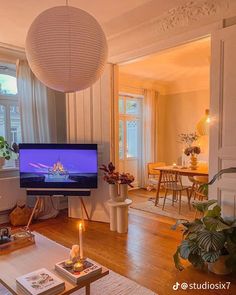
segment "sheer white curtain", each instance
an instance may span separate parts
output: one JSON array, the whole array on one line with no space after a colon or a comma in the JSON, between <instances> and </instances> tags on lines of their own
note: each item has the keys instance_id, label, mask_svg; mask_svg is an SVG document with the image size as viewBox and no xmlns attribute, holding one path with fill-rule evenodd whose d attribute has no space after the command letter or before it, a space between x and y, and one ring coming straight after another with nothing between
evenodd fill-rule
<instances>
[{"instance_id":1,"label":"sheer white curtain","mask_svg":"<svg viewBox=\"0 0 236 295\"><path fill-rule=\"evenodd\" d=\"M22 142L29 143L45 143L56 142L56 123L55 100L55 92L44 85L36 78L30 69L26 60L18 60L17 65L17 84L21 118ZM58 213L53 208L53 204L49 198L45 198L42 204L41 213L42 218L48 218L56 215Z\"/></svg>"},{"instance_id":2,"label":"sheer white curtain","mask_svg":"<svg viewBox=\"0 0 236 295\"><path fill-rule=\"evenodd\" d=\"M144 188L147 184L147 163L151 162L155 162L157 159L157 131L158 133L157 125L158 103L158 93L154 90L144 89L143 116L143 134L142 159L141 184Z\"/></svg>"},{"instance_id":3,"label":"sheer white curtain","mask_svg":"<svg viewBox=\"0 0 236 295\"><path fill-rule=\"evenodd\" d=\"M56 125L55 102L55 92L44 85L36 78L30 69L26 60L18 60L17 65L17 81L18 93L20 105L21 120L22 132L22 138L23 142L41 143L54 142L56 141Z\"/></svg>"}]
</instances>

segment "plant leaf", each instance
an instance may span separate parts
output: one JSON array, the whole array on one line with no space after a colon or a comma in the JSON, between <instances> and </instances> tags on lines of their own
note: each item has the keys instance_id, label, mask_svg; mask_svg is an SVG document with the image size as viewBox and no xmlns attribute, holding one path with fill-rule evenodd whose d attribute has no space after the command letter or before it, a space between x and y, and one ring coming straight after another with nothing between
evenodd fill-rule
<instances>
[{"instance_id":1,"label":"plant leaf","mask_svg":"<svg viewBox=\"0 0 236 295\"><path fill-rule=\"evenodd\" d=\"M205 230L198 233L198 235L197 242L200 248L201 248L207 252L213 251L217 251L221 250L224 246L225 242L225 236L223 232L219 232L213 231Z\"/></svg>"},{"instance_id":2,"label":"plant leaf","mask_svg":"<svg viewBox=\"0 0 236 295\"><path fill-rule=\"evenodd\" d=\"M180 246L179 247L179 253L181 257L181 258L186 259L188 259L188 257L190 253L190 246L188 240L183 240Z\"/></svg>"},{"instance_id":3,"label":"plant leaf","mask_svg":"<svg viewBox=\"0 0 236 295\"><path fill-rule=\"evenodd\" d=\"M229 225L217 218L211 217L206 216L206 217L203 218L203 221L207 230L212 231L221 231L226 230L231 228L231 226Z\"/></svg>"},{"instance_id":4,"label":"plant leaf","mask_svg":"<svg viewBox=\"0 0 236 295\"><path fill-rule=\"evenodd\" d=\"M220 253L220 251L212 251L208 252L206 251L202 251L201 254L202 259L206 262L211 263L215 262L219 259Z\"/></svg>"},{"instance_id":5,"label":"plant leaf","mask_svg":"<svg viewBox=\"0 0 236 295\"><path fill-rule=\"evenodd\" d=\"M212 205L213 204L217 203L217 200L207 200L209 201L197 202L193 202L193 207L199 211L199 212L203 212L203 214L206 210L207 212L208 207Z\"/></svg>"},{"instance_id":6,"label":"plant leaf","mask_svg":"<svg viewBox=\"0 0 236 295\"><path fill-rule=\"evenodd\" d=\"M186 227L188 227L189 221L185 219L178 219L175 224L171 226L172 231L173 230L176 230L178 226L182 224L183 225Z\"/></svg>"}]
</instances>

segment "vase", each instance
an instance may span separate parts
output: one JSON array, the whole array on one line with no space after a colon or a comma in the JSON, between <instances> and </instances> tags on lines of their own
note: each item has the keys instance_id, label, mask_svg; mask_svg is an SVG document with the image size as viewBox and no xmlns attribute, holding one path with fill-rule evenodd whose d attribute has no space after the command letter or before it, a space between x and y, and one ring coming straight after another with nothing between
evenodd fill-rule
<instances>
[{"instance_id":1,"label":"vase","mask_svg":"<svg viewBox=\"0 0 236 295\"><path fill-rule=\"evenodd\" d=\"M120 188L120 194L119 201L123 202L127 199L128 191L128 185L126 184L120 184L119 190Z\"/></svg>"},{"instance_id":2,"label":"vase","mask_svg":"<svg viewBox=\"0 0 236 295\"><path fill-rule=\"evenodd\" d=\"M226 275L231 273L232 271L232 269L226 266L225 262L229 257L229 255L221 255L217 261L213 263L208 263L208 269L213 273L220 275Z\"/></svg>"},{"instance_id":3,"label":"vase","mask_svg":"<svg viewBox=\"0 0 236 295\"><path fill-rule=\"evenodd\" d=\"M113 201L117 201L118 199L118 185L116 184L109 184L109 195L111 200Z\"/></svg>"},{"instance_id":4,"label":"vase","mask_svg":"<svg viewBox=\"0 0 236 295\"><path fill-rule=\"evenodd\" d=\"M190 169L192 170L196 170L197 168L198 161L197 160L197 156L193 154L191 154L190 159Z\"/></svg>"},{"instance_id":5,"label":"vase","mask_svg":"<svg viewBox=\"0 0 236 295\"><path fill-rule=\"evenodd\" d=\"M5 164L5 158L4 157L0 157L0 170Z\"/></svg>"}]
</instances>

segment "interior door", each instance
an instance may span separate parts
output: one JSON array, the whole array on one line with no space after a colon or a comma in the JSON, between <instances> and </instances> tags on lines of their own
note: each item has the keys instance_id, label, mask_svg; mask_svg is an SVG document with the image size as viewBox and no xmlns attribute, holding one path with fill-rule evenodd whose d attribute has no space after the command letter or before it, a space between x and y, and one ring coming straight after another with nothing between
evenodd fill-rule
<instances>
[{"instance_id":1,"label":"interior door","mask_svg":"<svg viewBox=\"0 0 236 295\"><path fill-rule=\"evenodd\" d=\"M140 176L141 154L141 140L142 136L141 131L141 121L142 117L141 98L130 96L124 95L120 95L119 100L119 172L127 172L133 174L135 178L134 184L133 182L134 187L139 187L140 183Z\"/></svg>"},{"instance_id":2,"label":"interior door","mask_svg":"<svg viewBox=\"0 0 236 295\"><path fill-rule=\"evenodd\" d=\"M236 45L236 25L217 31L212 37L212 45L211 90L210 114L211 118L210 135L210 178L218 171L223 168L236 167L236 133L235 129L236 125ZM212 200L217 198L222 208L222 212L223 216L231 218L236 218L236 174L226 174L210 188L209 196Z\"/></svg>"}]
</instances>

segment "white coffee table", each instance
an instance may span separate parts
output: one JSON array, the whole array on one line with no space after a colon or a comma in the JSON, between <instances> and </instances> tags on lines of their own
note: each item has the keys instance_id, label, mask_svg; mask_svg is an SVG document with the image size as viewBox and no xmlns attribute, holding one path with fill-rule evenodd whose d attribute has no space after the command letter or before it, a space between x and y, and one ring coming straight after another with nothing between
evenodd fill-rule
<instances>
[{"instance_id":1,"label":"white coffee table","mask_svg":"<svg viewBox=\"0 0 236 295\"><path fill-rule=\"evenodd\" d=\"M8 288L11 293L19 295L22 294L17 288L16 282L16 278L41 268L46 268L64 281L65 281L65 290L57 295L67 295L72 293L79 289L86 287L86 295L90 295L90 284L103 277L109 274L109 270L103 267L102 272L96 275L82 281L79 284L75 285L55 271L54 267L56 263L68 258L69 254L69 249L62 246L53 241L48 239L40 234L34 233L36 243L27 247L19 249L11 253L0 256L0 269L2 270L0 273L0 284L2 280L4 286Z\"/></svg>"}]
</instances>

